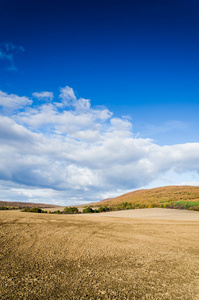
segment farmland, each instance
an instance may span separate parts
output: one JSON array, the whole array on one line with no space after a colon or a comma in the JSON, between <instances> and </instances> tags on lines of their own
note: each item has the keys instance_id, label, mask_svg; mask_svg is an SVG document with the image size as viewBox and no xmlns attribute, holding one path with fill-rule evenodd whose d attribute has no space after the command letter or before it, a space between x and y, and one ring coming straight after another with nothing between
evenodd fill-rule
<instances>
[{"instance_id":1,"label":"farmland","mask_svg":"<svg viewBox=\"0 0 199 300\"><path fill-rule=\"evenodd\" d=\"M183 220L150 219L145 218L115 217L109 215L117 212L97 214L61 215L51 214L31 214L15 210L11 211L0 211L0 239L1 243L0 252L1 262L0 277L1 290L0 299L7 299L136 299L199 299L199 246L198 242L199 234L199 221ZM196 212L188 212L186 213L199 214ZM131 211L135 213L141 210Z\"/></svg>"}]
</instances>

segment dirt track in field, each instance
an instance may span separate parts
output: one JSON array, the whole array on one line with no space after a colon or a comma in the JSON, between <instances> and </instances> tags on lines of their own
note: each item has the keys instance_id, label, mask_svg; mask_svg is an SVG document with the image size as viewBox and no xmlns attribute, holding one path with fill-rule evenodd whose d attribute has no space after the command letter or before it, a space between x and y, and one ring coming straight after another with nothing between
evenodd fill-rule
<instances>
[{"instance_id":1,"label":"dirt track in field","mask_svg":"<svg viewBox=\"0 0 199 300\"><path fill-rule=\"evenodd\" d=\"M152 220L148 218L142 219L110 217L102 214L94 216L86 215L58 215L23 213L19 211L0 211L0 257L1 261L0 276L0 299L117 299L199 299L199 221Z\"/></svg>"}]
</instances>

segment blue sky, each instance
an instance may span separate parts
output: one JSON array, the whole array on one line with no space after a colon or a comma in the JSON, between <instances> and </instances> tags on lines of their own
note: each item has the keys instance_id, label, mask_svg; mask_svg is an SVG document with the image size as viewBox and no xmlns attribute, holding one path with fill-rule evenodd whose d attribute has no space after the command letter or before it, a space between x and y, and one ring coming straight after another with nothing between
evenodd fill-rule
<instances>
[{"instance_id":1,"label":"blue sky","mask_svg":"<svg viewBox=\"0 0 199 300\"><path fill-rule=\"evenodd\" d=\"M199 184L198 174L199 156L198 152L199 64L198 54L199 48L199 1L108 1L62 1L20 1L2 0L0 6L0 77L1 139L0 184L2 200L38 201L55 203L64 205L97 200L140 188L174 184ZM48 143L53 150L49 152Z\"/></svg>"}]
</instances>

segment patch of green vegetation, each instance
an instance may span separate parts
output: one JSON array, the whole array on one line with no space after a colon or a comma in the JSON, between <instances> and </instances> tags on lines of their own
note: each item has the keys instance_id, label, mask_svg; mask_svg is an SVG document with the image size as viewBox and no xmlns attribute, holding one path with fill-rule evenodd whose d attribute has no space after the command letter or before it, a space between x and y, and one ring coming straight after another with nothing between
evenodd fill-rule
<instances>
[{"instance_id":1,"label":"patch of green vegetation","mask_svg":"<svg viewBox=\"0 0 199 300\"><path fill-rule=\"evenodd\" d=\"M176 208L183 209L198 210L199 212L199 201L179 201L172 203L172 207Z\"/></svg>"},{"instance_id":2,"label":"patch of green vegetation","mask_svg":"<svg viewBox=\"0 0 199 300\"><path fill-rule=\"evenodd\" d=\"M112 207L109 207L105 205L104 206L100 206L97 210L97 208L95 209L91 209L93 208L89 206L84 208L83 211L83 213L97 213L106 212L108 211L115 210L114 207L110 206Z\"/></svg>"},{"instance_id":3,"label":"patch of green vegetation","mask_svg":"<svg viewBox=\"0 0 199 300\"><path fill-rule=\"evenodd\" d=\"M14 210L19 208L14 207L4 206L0 206L0 210Z\"/></svg>"},{"instance_id":4,"label":"patch of green vegetation","mask_svg":"<svg viewBox=\"0 0 199 300\"><path fill-rule=\"evenodd\" d=\"M63 214L78 214L79 212L78 208L76 207L65 207L63 211ZM57 211L57 213L62 213L59 211Z\"/></svg>"},{"instance_id":5,"label":"patch of green vegetation","mask_svg":"<svg viewBox=\"0 0 199 300\"><path fill-rule=\"evenodd\" d=\"M47 211L45 211L39 208L35 207L29 208L31 207L27 207L23 209L22 208L22 212L26 212L39 213L47 213Z\"/></svg>"},{"instance_id":6,"label":"patch of green vegetation","mask_svg":"<svg viewBox=\"0 0 199 300\"><path fill-rule=\"evenodd\" d=\"M98 212L118 210L138 209L149 208L168 208L183 209L199 211L199 201L175 201L175 202L171 199L167 200L165 200L160 202L154 201L149 201L151 202L147 204L143 202L135 203L122 202L116 205L99 207Z\"/></svg>"},{"instance_id":7,"label":"patch of green vegetation","mask_svg":"<svg viewBox=\"0 0 199 300\"><path fill-rule=\"evenodd\" d=\"M83 209L83 213L94 213L95 211L89 206Z\"/></svg>"},{"instance_id":8,"label":"patch of green vegetation","mask_svg":"<svg viewBox=\"0 0 199 300\"><path fill-rule=\"evenodd\" d=\"M23 209L22 208L22 212L29 212L40 213L57 214L75 214L79 213L79 212L78 208L74 207L68 207L64 208L64 210L62 211L58 210L53 212L45 210L45 211L40 208L32 207L34 208L27 207Z\"/></svg>"},{"instance_id":9,"label":"patch of green vegetation","mask_svg":"<svg viewBox=\"0 0 199 300\"><path fill-rule=\"evenodd\" d=\"M110 211L110 208L106 206L102 206L98 208L98 212L100 213L101 212L105 212Z\"/></svg>"},{"instance_id":10,"label":"patch of green vegetation","mask_svg":"<svg viewBox=\"0 0 199 300\"><path fill-rule=\"evenodd\" d=\"M4 206L2 206L1 205L0 210L9 210L9 208Z\"/></svg>"}]
</instances>

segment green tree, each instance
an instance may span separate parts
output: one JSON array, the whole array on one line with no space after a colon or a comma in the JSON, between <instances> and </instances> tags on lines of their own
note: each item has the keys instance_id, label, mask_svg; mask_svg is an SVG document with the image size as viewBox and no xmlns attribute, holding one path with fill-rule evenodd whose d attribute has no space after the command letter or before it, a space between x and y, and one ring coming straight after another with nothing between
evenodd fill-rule
<instances>
[{"instance_id":1,"label":"green tree","mask_svg":"<svg viewBox=\"0 0 199 300\"><path fill-rule=\"evenodd\" d=\"M101 206L100 208L99 206L98 212L105 212L109 211L109 208L106 206Z\"/></svg>"},{"instance_id":2,"label":"green tree","mask_svg":"<svg viewBox=\"0 0 199 300\"><path fill-rule=\"evenodd\" d=\"M94 213L94 210L90 207L85 207L87 208L83 209L83 213Z\"/></svg>"},{"instance_id":3,"label":"green tree","mask_svg":"<svg viewBox=\"0 0 199 300\"><path fill-rule=\"evenodd\" d=\"M77 207L65 207L63 211L63 214L75 214L79 213L79 211Z\"/></svg>"}]
</instances>

